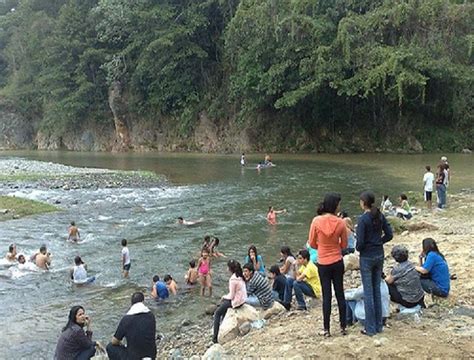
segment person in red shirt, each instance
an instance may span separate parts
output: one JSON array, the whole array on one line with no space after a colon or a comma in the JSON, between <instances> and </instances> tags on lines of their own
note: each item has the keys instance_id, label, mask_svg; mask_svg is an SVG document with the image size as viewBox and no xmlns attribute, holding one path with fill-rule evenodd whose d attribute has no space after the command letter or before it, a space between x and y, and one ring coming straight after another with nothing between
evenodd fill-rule
<instances>
[{"instance_id":1,"label":"person in red shirt","mask_svg":"<svg viewBox=\"0 0 474 360\"><path fill-rule=\"evenodd\" d=\"M318 216L314 218L311 224L308 241L310 246L318 250L318 271L321 283L323 300L323 313L324 331L320 334L326 337L330 337L330 321L332 294L331 284L333 284L338 305L341 333L346 335L346 308L343 285L344 264L341 250L347 247L348 236L345 221L336 215L339 211L341 198L339 194L333 193L328 193L320 204L317 211Z\"/></svg>"},{"instance_id":2,"label":"person in red shirt","mask_svg":"<svg viewBox=\"0 0 474 360\"><path fill-rule=\"evenodd\" d=\"M287 212L286 209L278 210L274 210L273 206L270 206L267 215L267 219L268 223L272 225L276 225L277 224L276 217L277 214L282 214Z\"/></svg>"}]
</instances>

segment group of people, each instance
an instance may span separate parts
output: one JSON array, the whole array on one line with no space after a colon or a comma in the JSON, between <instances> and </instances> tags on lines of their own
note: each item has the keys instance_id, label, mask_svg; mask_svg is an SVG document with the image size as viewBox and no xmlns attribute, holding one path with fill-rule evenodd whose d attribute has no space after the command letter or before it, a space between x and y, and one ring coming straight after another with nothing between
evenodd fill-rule
<instances>
[{"instance_id":1,"label":"group of people","mask_svg":"<svg viewBox=\"0 0 474 360\"><path fill-rule=\"evenodd\" d=\"M338 215L341 199L338 194L327 194L318 209L318 215L312 220L308 241L309 247L318 250L316 264L311 261L308 249L301 249L295 259L287 245L281 249L282 265L272 265L268 273L269 282L259 270L263 267L263 259L257 257L254 247L248 250L253 253L252 262L247 258L243 267L235 260L230 260L227 265L231 275L229 281L229 293L222 297L222 302L214 316L214 325L213 340L217 341L219 325L229 308L238 308L244 303L265 308L269 308L274 300L281 302L287 309L291 308L293 294L296 297L296 310L306 310L305 296L322 299L323 319L323 328L320 335L330 337L330 318L333 286L338 306L340 331L344 336L347 332L346 327L357 321L362 321L364 325L363 334L371 336L383 330L384 318L389 316L389 300L409 309L418 306L424 307L424 292L441 297L447 297L450 289L450 278L448 266L444 256L440 253L435 240L428 238L423 240L419 263L417 267L408 261L408 251L404 246L398 245L393 248L392 255L397 264L387 277L383 272L384 256L384 244L393 238L392 229L382 212L375 205L375 195L370 192L363 192L360 197L360 203L363 213L359 218L356 234L356 249L359 254L362 285L359 289L344 291L343 281L344 271L343 250L348 248L348 223Z\"/></svg>"}]
</instances>

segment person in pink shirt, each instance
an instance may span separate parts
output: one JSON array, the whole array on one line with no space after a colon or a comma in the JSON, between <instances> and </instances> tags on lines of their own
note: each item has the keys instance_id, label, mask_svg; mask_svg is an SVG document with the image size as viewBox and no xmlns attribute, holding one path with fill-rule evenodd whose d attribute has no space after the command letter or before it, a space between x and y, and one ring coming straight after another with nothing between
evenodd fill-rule
<instances>
[{"instance_id":1,"label":"person in pink shirt","mask_svg":"<svg viewBox=\"0 0 474 360\"><path fill-rule=\"evenodd\" d=\"M267 215L267 219L268 223L272 225L276 225L277 224L276 217L277 214L282 214L287 212L286 209L278 210L274 210L273 206L270 206Z\"/></svg>"},{"instance_id":2,"label":"person in pink shirt","mask_svg":"<svg viewBox=\"0 0 474 360\"><path fill-rule=\"evenodd\" d=\"M213 342L218 343L218 336L221 320L223 320L229 308L237 308L243 305L247 298L247 292L242 270L240 263L234 260L229 260L227 264L229 272L232 274L229 280L229 293L223 296L221 304L216 310L214 314L213 335Z\"/></svg>"}]
</instances>

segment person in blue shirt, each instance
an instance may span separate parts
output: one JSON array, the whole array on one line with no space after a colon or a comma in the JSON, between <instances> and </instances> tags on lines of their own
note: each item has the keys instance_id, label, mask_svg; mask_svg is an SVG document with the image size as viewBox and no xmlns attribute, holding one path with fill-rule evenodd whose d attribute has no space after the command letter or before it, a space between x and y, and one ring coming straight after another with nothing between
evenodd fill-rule
<instances>
[{"instance_id":1,"label":"person in blue shirt","mask_svg":"<svg viewBox=\"0 0 474 360\"><path fill-rule=\"evenodd\" d=\"M169 292L165 282L164 281L160 281L160 279L158 275L154 275L152 281L153 279L153 282L151 294L152 297L157 300L161 299L165 299L169 297Z\"/></svg>"},{"instance_id":2,"label":"person in blue shirt","mask_svg":"<svg viewBox=\"0 0 474 360\"><path fill-rule=\"evenodd\" d=\"M256 247L253 245L251 245L248 250L248 254L245 259L245 263L251 263L254 265L254 269L262 274L265 274L265 267L263 262L263 258L259 255L258 255Z\"/></svg>"},{"instance_id":3,"label":"person in blue shirt","mask_svg":"<svg viewBox=\"0 0 474 360\"><path fill-rule=\"evenodd\" d=\"M416 270L422 275L421 280L421 284L424 291L433 295L441 297L446 297L449 295L450 287L450 277L448 265L444 256L440 252L434 239L430 238L427 238L422 241L422 252L420 255L420 266L416 266Z\"/></svg>"}]
</instances>

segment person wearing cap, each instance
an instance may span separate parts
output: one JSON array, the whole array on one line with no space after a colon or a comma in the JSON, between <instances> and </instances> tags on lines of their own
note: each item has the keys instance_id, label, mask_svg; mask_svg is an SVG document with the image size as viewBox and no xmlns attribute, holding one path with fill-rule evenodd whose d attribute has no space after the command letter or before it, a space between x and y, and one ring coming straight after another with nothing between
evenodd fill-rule
<instances>
[{"instance_id":1,"label":"person wearing cap","mask_svg":"<svg viewBox=\"0 0 474 360\"><path fill-rule=\"evenodd\" d=\"M71 270L70 272L71 278L75 284L81 284L90 283L96 280L94 276L90 277L87 276L87 266L82 260L80 256L76 256L74 260L75 265L74 266Z\"/></svg>"}]
</instances>

